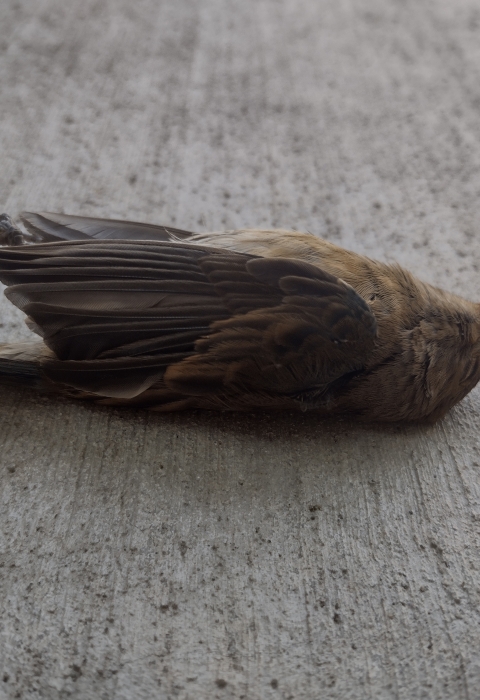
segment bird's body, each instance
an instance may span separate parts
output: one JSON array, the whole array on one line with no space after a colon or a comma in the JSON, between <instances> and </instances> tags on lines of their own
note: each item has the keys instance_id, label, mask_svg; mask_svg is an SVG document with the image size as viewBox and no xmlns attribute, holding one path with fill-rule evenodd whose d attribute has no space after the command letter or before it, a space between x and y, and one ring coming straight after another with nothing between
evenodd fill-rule
<instances>
[{"instance_id":1,"label":"bird's body","mask_svg":"<svg viewBox=\"0 0 480 700\"><path fill-rule=\"evenodd\" d=\"M147 225L59 215L24 215L34 244L0 248L0 278L9 288L6 295L29 316L31 325L44 337L44 346L0 346L0 371L17 377L34 376L60 392L114 404L131 404L161 410L192 408L222 409L297 408L378 421L437 420L464 397L480 380L480 306L423 283L398 266L373 261L308 234L277 230L253 230L200 234ZM19 244L22 233L3 225L4 233Z\"/></svg>"}]
</instances>

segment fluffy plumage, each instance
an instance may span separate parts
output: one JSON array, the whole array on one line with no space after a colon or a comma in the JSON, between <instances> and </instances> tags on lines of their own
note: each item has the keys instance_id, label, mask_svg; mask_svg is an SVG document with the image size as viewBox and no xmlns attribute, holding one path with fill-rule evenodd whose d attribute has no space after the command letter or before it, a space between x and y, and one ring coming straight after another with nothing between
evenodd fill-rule
<instances>
[{"instance_id":1,"label":"fluffy plumage","mask_svg":"<svg viewBox=\"0 0 480 700\"><path fill-rule=\"evenodd\" d=\"M107 403L143 405L160 411L187 408L232 409L279 408L313 409L323 413L343 413L369 420L436 420L473 388L480 378L480 306L420 282L402 268L373 261L308 234L280 231L249 230L198 235L165 227L54 214L23 214L28 235L3 218L4 235L9 242L48 241L0 248L0 277L9 299L27 314L30 326L43 337L43 348L0 347L0 372L16 378L33 378L61 392Z\"/></svg>"}]
</instances>

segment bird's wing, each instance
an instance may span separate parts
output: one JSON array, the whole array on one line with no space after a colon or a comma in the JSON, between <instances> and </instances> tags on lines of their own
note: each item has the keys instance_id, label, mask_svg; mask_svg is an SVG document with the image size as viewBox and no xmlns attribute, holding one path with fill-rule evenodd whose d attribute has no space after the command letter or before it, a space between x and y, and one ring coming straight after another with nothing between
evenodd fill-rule
<instances>
[{"instance_id":1,"label":"bird's wing","mask_svg":"<svg viewBox=\"0 0 480 700\"><path fill-rule=\"evenodd\" d=\"M64 240L101 239L155 240L160 241L181 240L188 239L193 233L171 227L119 220L86 217L44 212L38 213L22 212L21 219L25 226L34 237L35 242L47 242Z\"/></svg>"},{"instance_id":2,"label":"bird's wing","mask_svg":"<svg viewBox=\"0 0 480 700\"><path fill-rule=\"evenodd\" d=\"M228 393L238 407L256 405L276 405L270 398L289 399L306 409L328 405L332 389L337 389L363 368L374 347L377 328L375 317L366 303L352 288L341 280L310 264L290 259L270 259L251 257L244 266L254 280L263 284L281 296L280 302L269 306L262 304L251 310L241 309L228 318L212 324L208 335L196 342L194 354L166 369L165 382L178 392L207 396ZM234 284L228 283L228 271L218 271L215 260L204 260L203 267L218 287L234 291Z\"/></svg>"},{"instance_id":3,"label":"bird's wing","mask_svg":"<svg viewBox=\"0 0 480 700\"><path fill-rule=\"evenodd\" d=\"M307 263L284 259L267 259L182 243L84 240L0 249L0 280L9 286L7 297L25 312L58 359L44 360L44 372L50 379L89 393L130 400L157 385L171 397L220 397L225 406L272 405L284 398L313 407L329 386L361 368L373 349L376 331L375 318L362 298L344 282Z\"/></svg>"}]
</instances>

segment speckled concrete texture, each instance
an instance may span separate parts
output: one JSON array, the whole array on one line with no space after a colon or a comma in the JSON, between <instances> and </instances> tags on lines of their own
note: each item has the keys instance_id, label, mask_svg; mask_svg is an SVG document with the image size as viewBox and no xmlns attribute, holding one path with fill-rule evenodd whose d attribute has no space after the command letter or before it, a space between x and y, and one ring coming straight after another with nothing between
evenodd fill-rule
<instances>
[{"instance_id":1,"label":"speckled concrete texture","mask_svg":"<svg viewBox=\"0 0 480 700\"><path fill-rule=\"evenodd\" d=\"M480 435L480 392L478 388L436 427L359 427L343 421L323 422L311 415L227 415L196 412L169 416L102 409L2 386L0 397L0 698L140 700L384 700L475 700L480 697ZM3 0L0 6L0 207L15 217L20 209L60 211L158 222L201 231L248 226L275 226L307 230L370 256L400 262L425 279L480 302L480 9L477 0L243 0L86 0L82 2ZM3 299L0 308L1 341L29 337L20 314Z\"/></svg>"}]
</instances>

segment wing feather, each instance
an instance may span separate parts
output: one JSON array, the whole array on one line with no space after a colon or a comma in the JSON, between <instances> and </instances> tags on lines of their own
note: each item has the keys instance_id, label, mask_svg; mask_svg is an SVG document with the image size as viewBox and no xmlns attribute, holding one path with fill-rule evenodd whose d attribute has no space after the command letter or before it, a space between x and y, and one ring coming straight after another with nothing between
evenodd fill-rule
<instances>
[{"instance_id":1,"label":"wing feather","mask_svg":"<svg viewBox=\"0 0 480 700\"><path fill-rule=\"evenodd\" d=\"M87 239L0 249L0 279L10 286L6 296L27 314L55 356L43 360L44 376L68 387L112 400L167 404L239 408L258 405L297 405L315 407L327 401L329 388L361 369L372 350L376 333L375 318L367 305L351 287L317 267L298 261L277 258L269 259L171 241L95 240Z\"/></svg>"}]
</instances>

